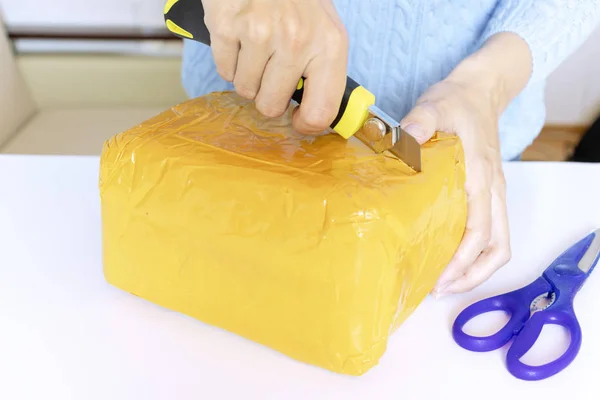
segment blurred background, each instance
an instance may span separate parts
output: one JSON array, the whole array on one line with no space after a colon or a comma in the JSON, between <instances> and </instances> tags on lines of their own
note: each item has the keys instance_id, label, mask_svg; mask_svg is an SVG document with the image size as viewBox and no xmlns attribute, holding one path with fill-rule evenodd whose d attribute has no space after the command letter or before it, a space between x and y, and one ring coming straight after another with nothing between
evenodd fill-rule
<instances>
[{"instance_id":1,"label":"blurred background","mask_svg":"<svg viewBox=\"0 0 600 400\"><path fill-rule=\"evenodd\" d=\"M5 40L5 52L0 51L0 98L15 109L8 118L14 118L11 132L0 132L0 152L27 153L99 154L101 143L109 137L136 124L169 107L186 99L180 80L182 42L166 31L162 15L164 0L0 0L0 41ZM538 139L524 154L524 160L568 160L584 135L600 115L600 79L597 72L600 61L600 29L597 29L587 42L552 75L548 83L546 100L548 110L547 125ZM26 111L18 112L14 103L25 103ZM13 102L9 96L27 97ZM17 120L17 114L26 116Z\"/></svg>"}]
</instances>

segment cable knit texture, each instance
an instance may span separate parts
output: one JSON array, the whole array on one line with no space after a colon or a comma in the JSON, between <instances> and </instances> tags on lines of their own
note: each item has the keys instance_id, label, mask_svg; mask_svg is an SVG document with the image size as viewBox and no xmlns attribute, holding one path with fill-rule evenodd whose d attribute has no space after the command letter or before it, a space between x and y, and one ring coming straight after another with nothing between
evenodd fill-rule
<instances>
[{"instance_id":1,"label":"cable knit texture","mask_svg":"<svg viewBox=\"0 0 600 400\"><path fill-rule=\"evenodd\" d=\"M376 95L378 106L399 120L408 113L418 98L428 87L445 78L460 61L477 49L491 36L500 32L515 32L527 42L533 57L533 72L527 87L509 106L501 116L499 127L503 159L512 159L520 154L540 132L545 119L544 95L545 81L549 74L587 38L600 21L600 0L594 0L378 0L333 0L349 34L350 46L348 74ZM184 87L191 98L211 92L234 89L231 84L222 80L217 74L210 48L197 42L185 41L182 76Z\"/></svg>"}]
</instances>

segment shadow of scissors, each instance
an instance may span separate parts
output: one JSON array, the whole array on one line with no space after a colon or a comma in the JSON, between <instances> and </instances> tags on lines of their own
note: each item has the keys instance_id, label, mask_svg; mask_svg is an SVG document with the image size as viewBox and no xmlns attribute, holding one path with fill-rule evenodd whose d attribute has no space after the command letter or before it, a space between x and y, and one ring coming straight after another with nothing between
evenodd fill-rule
<instances>
[{"instance_id":1,"label":"shadow of scissors","mask_svg":"<svg viewBox=\"0 0 600 400\"><path fill-rule=\"evenodd\" d=\"M470 351L485 352L499 349L514 339L507 353L506 362L508 371L517 378L530 381L548 378L565 369L576 357L581 347L582 335L581 329L573 308L573 299L588 277L592 272L600 257L600 228L572 246L563 253L545 270L541 276L529 285L514 291L482 300L471 305L462 311L457 317L452 328L454 340L462 347ZM566 351L557 359L544 365L532 366L524 364L520 359L532 348L546 324L554 324L564 327L570 334L570 344ZM491 336L477 337L466 334L463 329L466 323L475 317L493 311L503 311L510 314L510 319L502 329Z\"/></svg>"}]
</instances>

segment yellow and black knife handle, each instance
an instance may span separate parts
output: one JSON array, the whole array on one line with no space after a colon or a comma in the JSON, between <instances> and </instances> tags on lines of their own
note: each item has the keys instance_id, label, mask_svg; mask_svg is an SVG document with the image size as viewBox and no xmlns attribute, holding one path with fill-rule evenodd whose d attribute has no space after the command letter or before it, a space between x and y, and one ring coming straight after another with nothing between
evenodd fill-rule
<instances>
[{"instance_id":1,"label":"yellow and black knife handle","mask_svg":"<svg viewBox=\"0 0 600 400\"><path fill-rule=\"evenodd\" d=\"M361 129L368 117L369 107L375 103L375 96L347 75L347 78L345 89L337 116L332 123L330 127L343 138L348 139ZM301 78L298 84L297 90L293 94L292 99L300 104L303 96L305 79Z\"/></svg>"},{"instance_id":2,"label":"yellow and black knife handle","mask_svg":"<svg viewBox=\"0 0 600 400\"><path fill-rule=\"evenodd\" d=\"M204 21L204 10L201 0L167 0L164 9L164 16L167 28L174 34L182 38L194 40L210 46L210 34ZM351 78L347 76L347 83L337 116L331 124L331 128L343 138L348 139L361 129L368 117L369 109L375 102L375 96ZM304 93L305 79L301 78L292 99L300 104Z\"/></svg>"}]
</instances>

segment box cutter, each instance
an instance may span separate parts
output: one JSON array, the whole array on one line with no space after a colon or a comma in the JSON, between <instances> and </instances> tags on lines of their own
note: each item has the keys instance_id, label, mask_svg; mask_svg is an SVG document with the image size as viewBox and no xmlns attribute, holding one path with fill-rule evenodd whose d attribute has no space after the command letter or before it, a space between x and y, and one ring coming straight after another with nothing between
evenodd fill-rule
<instances>
[{"instance_id":1,"label":"box cutter","mask_svg":"<svg viewBox=\"0 0 600 400\"><path fill-rule=\"evenodd\" d=\"M385 113L375 105L375 96L348 76L346 87L338 114L330 128L345 139L354 136L377 153L388 151L417 172L421 172L421 148L416 139L401 128L398 122ZM204 10L201 0L167 0L164 10L164 16L167 28L174 34L182 38L195 40L210 46L210 34L204 22ZM302 100L305 79L301 78L292 99L300 104Z\"/></svg>"}]
</instances>

